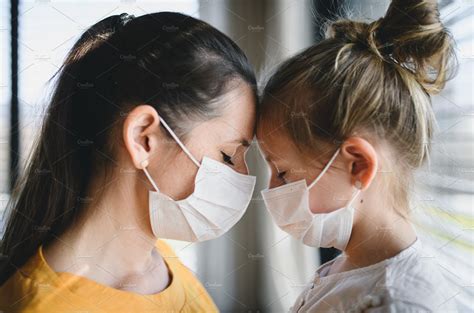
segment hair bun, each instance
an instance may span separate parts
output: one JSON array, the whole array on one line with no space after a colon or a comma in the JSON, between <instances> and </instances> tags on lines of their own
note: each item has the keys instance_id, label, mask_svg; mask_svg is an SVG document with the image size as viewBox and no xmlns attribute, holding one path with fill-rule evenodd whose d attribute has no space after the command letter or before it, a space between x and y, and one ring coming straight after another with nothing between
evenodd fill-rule
<instances>
[{"instance_id":1,"label":"hair bun","mask_svg":"<svg viewBox=\"0 0 474 313\"><path fill-rule=\"evenodd\" d=\"M361 42L366 42L368 28L369 24L362 22L355 21L346 19L339 19L339 20L332 22L329 26L326 33L326 38L335 38L354 43Z\"/></svg>"},{"instance_id":2,"label":"hair bun","mask_svg":"<svg viewBox=\"0 0 474 313\"><path fill-rule=\"evenodd\" d=\"M351 42L364 44L369 50L386 60L393 61L411 71L419 83L430 93L437 93L442 89L449 76L451 64L454 60L454 56L452 39L448 31L441 22L436 0L393 0L390 5L385 16L371 23L365 23L346 20L340 20L333 23L328 32L328 36L334 38L340 38Z\"/></svg>"}]
</instances>

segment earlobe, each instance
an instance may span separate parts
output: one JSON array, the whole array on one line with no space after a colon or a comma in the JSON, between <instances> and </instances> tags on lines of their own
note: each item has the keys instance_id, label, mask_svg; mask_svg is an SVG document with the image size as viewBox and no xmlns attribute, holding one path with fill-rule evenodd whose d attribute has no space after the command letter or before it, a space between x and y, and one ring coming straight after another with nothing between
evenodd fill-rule
<instances>
[{"instance_id":1,"label":"earlobe","mask_svg":"<svg viewBox=\"0 0 474 313\"><path fill-rule=\"evenodd\" d=\"M131 110L124 121L123 128L123 138L126 149L135 167L139 169L142 169L148 165L148 160L150 156L152 148L151 145L153 141L151 138L156 131L159 124L159 117L155 109L148 105L140 105Z\"/></svg>"},{"instance_id":2,"label":"earlobe","mask_svg":"<svg viewBox=\"0 0 474 313\"><path fill-rule=\"evenodd\" d=\"M349 160L352 179L352 184L358 189L363 190L368 188L372 182L377 172L378 164L378 157L373 145L366 140L360 137L350 137L344 142L341 150L343 155Z\"/></svg>"},{"instance_id":3,"label":"earlobe","mask_svg":"<svg viewBox=\"0 0 474 313\"><path fill-rule=\"evenodd\" d=\"M143 160L141 163L141 168L144 169L147 167L148 167L149 163L150 162L146 159L147 160Z\"/></svg>"}]
</instances>

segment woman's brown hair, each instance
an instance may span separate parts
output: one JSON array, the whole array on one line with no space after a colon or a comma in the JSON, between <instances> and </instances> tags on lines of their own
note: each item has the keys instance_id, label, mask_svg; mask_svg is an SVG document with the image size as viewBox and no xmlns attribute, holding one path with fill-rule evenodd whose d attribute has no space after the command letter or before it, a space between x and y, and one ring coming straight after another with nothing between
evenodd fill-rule
<instances>
[{"instance_id":1,"label":"woman's brown hair","mask_svg":"<svg viewBox=\"0 0 474 313\"><path fill-rule=\"evenodd\" d=\"M303 153L321 154L322 150L334 146L355 134L363 134L373 139L373 142L386 142L390 147L397 166L397 179L390 184L392 196L407 205L412 170L422 165L429 153L435 122L430 96L440 91L452 72L455 62L451 36L440 20L436 0L393 0L384 17L369 23L344 19L340 19L328 24L325 39L281 64L265 86L259 111L259 123L265 124L270 122L280 127Z\"/></svg>"},{"instance_id":2,"label":"woman's brown hair","mask_svg":"<svg viewBox=\"0 0 474 313\"><path fill-rule=\"evenodd\" d=\"M241 49L227 36L205 22L183 14L171 12L158 12L135 17L125 13L107 17L88 28L70 50L63 64L54 76L56 80L44 122L33 150L24 175L13 190L11 200L7 205L8 218L4 237L0 245L0 286L36 252L39 246L47 244L59 236L79 218L90 198L88 192L92 180L100 173L102 177L109 179L112 170L118 166L113 159L120 141L116 134L128 112L138 105L145 103L154 107L157 111L181 137L185 138L191 121L203 121L219 115L223 106L219 100L238 82L246 84L252 89L256 98L256 80L252 66Z\"/></svg>"}]
</instances>

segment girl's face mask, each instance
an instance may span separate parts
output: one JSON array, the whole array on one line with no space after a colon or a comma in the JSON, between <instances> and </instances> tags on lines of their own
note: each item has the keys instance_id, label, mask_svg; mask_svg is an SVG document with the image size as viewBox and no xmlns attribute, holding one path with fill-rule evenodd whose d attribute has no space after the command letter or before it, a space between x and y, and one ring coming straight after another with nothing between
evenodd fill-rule
<instances>
[{"instance_id":1,"label":"girl's face mask","mask_svg":"<svg viewBox=\"0 0 474 313\"><path fill-rule=\"evenodd\" d=\"M360 191L358 188L345 207L339 209L329 213L316 214L311 212L309 204L309 191L321 178L328 169L335 159L341 149L339 147L332 157L315 180L307 187L306 180L302 179L285 185L274 188L262 190L261 193L267 208L276 224L284 231L301 241L308 246L329 248L334 247L340 250L344 250L350 238L353 222L354 210L352 203L358 195Z\"/></svg>"},{"instance_id":2,"label":"girl's face mask","mask_svg":"<svg viewBox=\"0 0 474 313\"><path fill-rule=\"evenodd\" d=\"M199 169L195 178L194 192L185 199L177 201L160 192L158 187L146 168L143 169L148 179L156 191L149 191L149 212L152 230L155 237L193 242L214 239L224 234L239 221L245 212L251 199L257 177L239 173L222 163L211 158L204 156L201 163L193 156L164 120L160 117L160 121L178 144Z\"/></svg>"}]
</instances>

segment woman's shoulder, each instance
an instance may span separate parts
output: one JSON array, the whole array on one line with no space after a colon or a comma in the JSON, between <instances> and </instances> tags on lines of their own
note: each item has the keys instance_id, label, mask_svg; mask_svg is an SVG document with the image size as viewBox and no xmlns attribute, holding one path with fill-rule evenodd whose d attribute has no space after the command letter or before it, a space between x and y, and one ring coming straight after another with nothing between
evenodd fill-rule
<instances>
[{"instance_id":1,"label":"woman's shoulder","mask_svg":"<svg viewBox=\"0 0 474 313\"><path fill-rule=\"evenodd\" d=\"M18 312L22 311L25 306L24 302L30 302L32 299L32 297L28 297L25 299L23 299L25 294L33 295L32 290L32 286L24 282L24 278L18 270L7 279L0 287L0 312Z\"/></svg>"},{"instance_id":2,"label":"woman's shoulder","mask_svg":"<svg viewBox=\"0 0 474 313\"><path fill-rule=\"evenodd\" d=\"M38 313L45 312L62 312L71 311L72 307L90 308L90 300L98 295L92 289L90 297L84 297L84 290L88 287L97 285L90 283L85 287L79 283L84 288L80 293L76 294L76 289L69 284L76 283L76 279L70 280L62 280L45 264L40 248L38 252L34 255L7 280L0 288L0 312L34 312ZM171 305L177 301L178 295L183 295L184 302L180 304L182 312L194 312L198 311L217 312L217 308L212 300L191 270L182 263L169 244L161 240L157 240L156 246L172 273L172 279L177 280L173 283L174 287L156 295L157 299ZM98 290L110 290L111 294L118 294L118 292L98 285ZM134 297L131 292L129 299L139 299L138 303L142 301L144 297ZM69 286L75 291L69 292ZM127 296L127 292L123 292L122 296ZM97 312L104 312L98 309Z\"/></svg>"},{"instance_id":3,"label":"woman's shoulder","mask_svg":"<svg viewBox=\"0 0 474 313\"><path fill-rule=\"evenodd\" d=\"M197 278L193 270L183 264L171 246L164 240L159 239L156 244L157 249L170 267L173 274L173 279L179 279L182 283L187 300L181 312L218 312L218 309L207 291L202 284Z\"/></svg>"},{"instance_id":4,"label":"woman's shoulder","mask_svg":"<svg viewBox=\"0 0 474 313\"><path fill-rule=\"evenodd\" d=\"M52 308L59 310L67 310L70 306L64 298L56 297L52 295L61 287L50 271L45 265L42 259L41 248L38 248L36 253L29 258L27 262L17 269L8 279L5 283L0 286L0 312L20 312L24 313L33 312L39 313L46 312L51 312Z\"/></svg>"},{"instance_id":5,"label":"woman's shoulder","mask_svg":"<svg viewBox=\"0 0 474 313\"><path fill-rule=\"evenodd\" d=\"M174 250L173 249L165 240L159 239L158 238L155 245L158 250L163 257L165 258L169 257L173 257L175 258L177 257Z\"/></svg>"}]
</instances>

